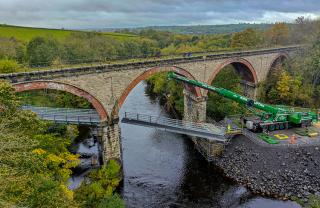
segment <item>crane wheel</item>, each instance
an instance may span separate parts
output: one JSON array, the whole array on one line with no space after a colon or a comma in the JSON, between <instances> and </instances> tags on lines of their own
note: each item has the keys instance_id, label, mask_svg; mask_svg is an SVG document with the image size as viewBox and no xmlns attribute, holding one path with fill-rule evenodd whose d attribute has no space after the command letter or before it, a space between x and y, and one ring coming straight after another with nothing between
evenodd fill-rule
<instances>
[{"instance_id":1,"label":"crane wheel","mask_svg":"<svg viewBox=\"0 0 320 208\"><path fill-rule=\"evenodd\" d=\"M279 129L281 130L285 129L285 125L282 123L279 124Z\"/></svg>"},{"instance_id":2,"label":"crane wheel","mask_svg":"<svg viewBox=\"0 0 320 208\"><path fill-rule=\"evenodd\" d=\"M271 124L273 125L269 125L268 127L269 131L274 131L275 129L275 125Z\"/></svg>"}]
</instances>

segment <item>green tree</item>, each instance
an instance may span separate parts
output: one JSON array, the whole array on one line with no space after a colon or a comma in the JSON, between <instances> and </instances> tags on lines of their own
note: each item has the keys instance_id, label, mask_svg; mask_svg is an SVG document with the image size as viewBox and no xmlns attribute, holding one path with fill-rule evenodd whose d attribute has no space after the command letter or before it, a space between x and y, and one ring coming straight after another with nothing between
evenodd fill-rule
<instances>
[{"instance_id":1,"label":"green tree","mask_svg":"<svg viewBox=\"0 0 320 208\"><path fill-rule=\"evenodd\" d=\"M92 50L88 41L85 34L84 34L73 33L68 36L64 42L64 54L65 54L62 60L67 63L69 64L73 64L90 62L90 60L93 60Z\"/></svg>"},{"instance_id":2,"label":"green tree","mask_svg":"<svg viewBox=\"0 0 320 208\"><path fill-rule=\"evenodd\" d=\"M142 55L141 53L139 44L136 42L131 40L127 40L123 42L122 42L120 46L117 48L119 57L122 58L126 59L127 58L131 58L138 57Z\"/></svg>"},{"instance_id":3,"label":"green tree","mask_svg":"<svg viewBox=\"0 0 320 208\"><path fill-rule=\"evenodd\" d=\"M101 33L88 33L90 32L85 33L73 32L62 42L62 52L63 52L60 56L61 61L64 63L69 64L88 63L100 61L104 61L107 59L113 59L116 55L116 50L115 45L119 43L112 38L108 38Z\"/></svg>"},{"instance_id":4,"label":"green tree","mask_svg":"<svg viewBox=\"0 0 320 208\"><path fill-rule=\"evenodd\" d=\"M37 106L52 107L69 108L93 108L91 104L86 99L72 94L67 92L52 90L36 90L34 91L30 91L19 93L20 98L23 104L25 104Z\"/></svg>"},{"instance_id":5,"label":"green tree","mask_svg":"<svg viewBox=\"0 0 320 208\"><path fill-rule=\"evenodd\" d=\"M174 42L174 34L173 34L169 32L162 31L158 31L150 29L146 29L148 30L141 30L139 33L141 36L149 38L153 40L157 41L158 46L161 50L162 49L168 46Z\"/></svg>"},{"instance_id":6,"label":"green tree","mask_svg":"<svg viewBox=\"0 0 320 208\"><path fill-rule=\"evenodd\" d=\"M145 40L140 44L140 50L144 57L156 55L155 54L160 50L156 48L156 44L153 41Z\"/></svg>"},{"instance_id":7,"label":"green tree","mask_svg":"<svg viewBox=\"0 0 320 208\"><path fill-rule=\"evenodd\" d=\"M231 43L231 35L204 35L206 36L202 36L200 40L197 42L196 46L202 50L205 51L210 51L222 49L229 48Z\"/></svg>"},{"instance_id":8,"label":"green tree","mask_svg":"<svg viewBox=\"0 0 320 208\"><path fill-rule=\"evenodd\" d=\"M177 112L181 117L183 115L184 105L183 85L174 80L167 81L167 73L165 72L163 73L159 73L154 75L147 79L149 90L150 92L160 98L161 101L165 101L165 104L168 109L168 110L172 110L177 111Z\"/></svg>"},{"instance_id":9,"label":"green tree","mask_svg":"<svg viewBox=\"0 0 320 208\"><path fill-rule=\"evenodd\" d=\"M59 45L57 41L53 39L49 38L39 37L38 37L31 39L27 46L27 50L26 52L29 63L29 65L33 67L38 66L47 66L51 65L54 60L58 57L59 51Z\"/></svg>"},{"instance_id":10,"label":"green tree","mask_svg":"<svg viewBox=\"0 0 320 208\"><path fill-rule=\"evenodd\" d=\"M3 58L11 59L15 59L20 60L25 55L20 53L23 52L22 47L23 47L21 42L18 41L14 38L8 38L0 37L0 59L5 59Z\"/></svg>"},{"instance_id":11,"label":"green tree","mask_svg":"<svg viewBox=\"0 0 320 208\"><path fill-rule=\"evenodd\" d=\"M208 96L207 105L207 116L217 121L219 121L223 119L227 116L229 115L242 114L245 110L242 106L235 102L221 96L213 92L209 92ZM212 84L213 86L220 87L242 94L241 86L240 85L240 81L241 79L239 75L232 66L227 66L218 74Z\"/></svg>"}]
</instances>

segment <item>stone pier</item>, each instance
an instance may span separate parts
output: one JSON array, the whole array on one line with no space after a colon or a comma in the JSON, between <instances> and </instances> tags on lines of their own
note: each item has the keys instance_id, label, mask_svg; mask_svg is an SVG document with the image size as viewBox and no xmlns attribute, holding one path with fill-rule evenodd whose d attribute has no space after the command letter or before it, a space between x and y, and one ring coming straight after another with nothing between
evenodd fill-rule
<instances>
[{"instance_id":1,"label":"stone pier","mask_svg":"<svg viewBox=\"0 0 320 208\"><path fill-rule=\"evenodd\" d=\"M119 123L116 123L103 127L102 134L103 132L101 144L102 148L102 153L103 163L106 164L109 160L113 159L119 162L119 164L122 164L122 156L121 139L121 135L120 130Z\"/></svg>"},{"instance_id":2,"label":"stone pier","mask_svg":"<svg viewBox=\"0 0 320 208\"><path fill-rule=\"evenodd\" d=\"M198 98L186 90L184 90L184 120L188 121L199 122L206 122L206 113L207 97L204 97ZM192 141L194 142L195 146L198 150L206 159L211 161L213 157L216 157L222 154L224 147L224 145L220 143L203 139L198 139L195 137L191 137Z\"/></svg>"}]
</instances>

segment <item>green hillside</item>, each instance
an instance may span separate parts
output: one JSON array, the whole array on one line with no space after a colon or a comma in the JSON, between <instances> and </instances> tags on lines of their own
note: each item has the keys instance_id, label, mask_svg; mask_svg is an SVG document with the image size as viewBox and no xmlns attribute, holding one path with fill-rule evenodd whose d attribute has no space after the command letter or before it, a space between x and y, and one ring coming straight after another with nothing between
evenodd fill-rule
<instances>
[{"instance_id":1,"label":"green hillside","mask_svg":"<svg viewBox=\"0 0 320 208\"><path fill-rule=\"evenodd\" d=\"M72 33L76 32L78 33L82 33L83 31L70 30L58 29L35 28L8 25L0 25L0 37L4 37L9 38L13 37L19 40L26 42L30 40L35 37L41 36L42 37L52 37L59 40L63 39ZM102 33L106 35L119 40L134 38L138 38L140 36L134 36L136 35L118 33L108 32L104 32Z\"/></svg>"},{"instance_id":2,"label":"green hillside","mask_svg":"<svg viewBox=\"0 0 320 208\"><path fill-rule=\"evenodd\" d=\"M0 25L0 37L9 37L7 38L13 37L19 40L24 41L28 41L37 36L46 37L53 37L57 39L62 39L69 35L72 31L68 30L51 29L39 28L24 27L7 25Z\"/></svg>"}]
</instances>

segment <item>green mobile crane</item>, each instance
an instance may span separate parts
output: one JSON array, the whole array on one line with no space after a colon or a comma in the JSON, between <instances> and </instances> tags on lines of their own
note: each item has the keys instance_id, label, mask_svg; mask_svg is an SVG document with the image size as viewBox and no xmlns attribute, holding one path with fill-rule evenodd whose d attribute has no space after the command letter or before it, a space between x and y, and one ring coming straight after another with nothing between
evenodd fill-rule
<instances>
[{"instance_id":1,"label":"green mobile crane","mask_svg":"<svg viewBox=\"0 0 320 208\"><path fill-rule=\"evenodd\" d=\"M243 123L246 127L254 132L259 132L267 130L272 131L276 130L287 129L291 127L307 127L312 125L312 122L318 122L318 115L315 113L310 111L308 112L298 112L291 108L284 106L274 106L262 103L243 96L229 90L222 88L212 86L202 82L196 80L192 80L185 77L174 72L168 72L168 79L173 79L211 91L212 91L224 97L246 106L250 111L254 113L255 117L242 117L241 119Z\"/></svg>"}]
</instances>

